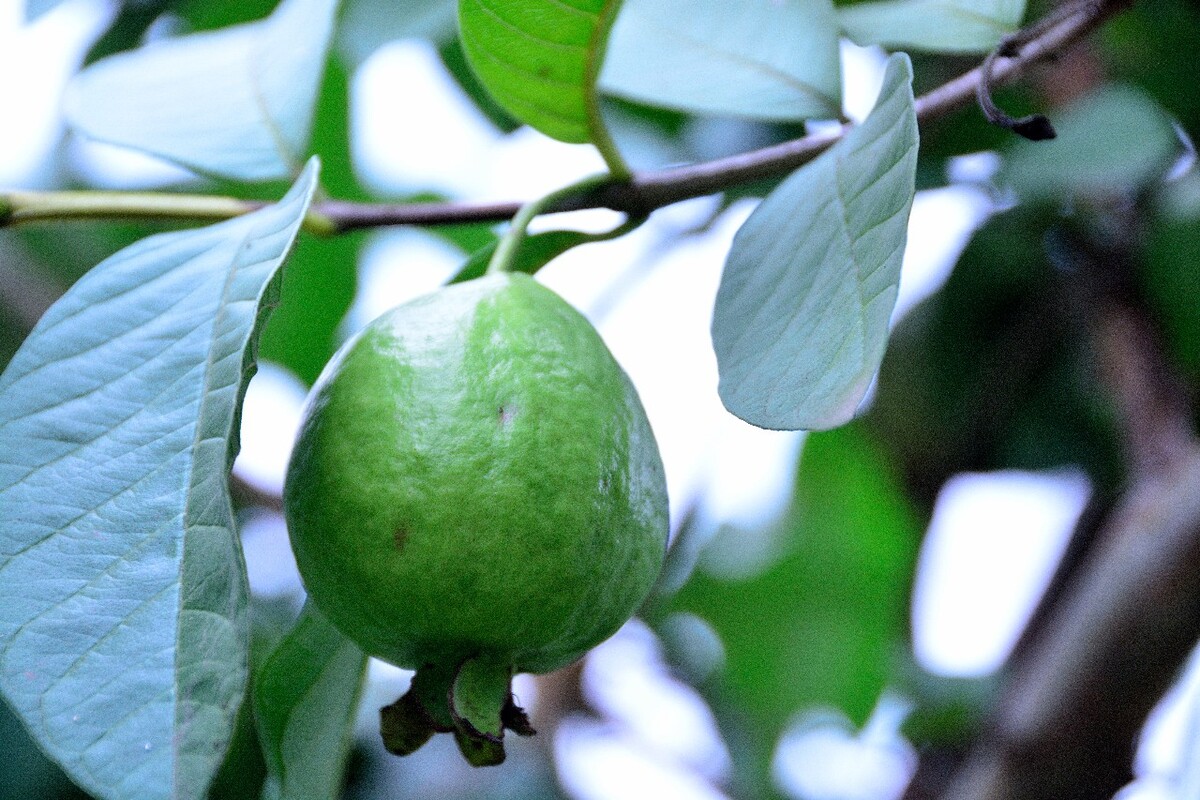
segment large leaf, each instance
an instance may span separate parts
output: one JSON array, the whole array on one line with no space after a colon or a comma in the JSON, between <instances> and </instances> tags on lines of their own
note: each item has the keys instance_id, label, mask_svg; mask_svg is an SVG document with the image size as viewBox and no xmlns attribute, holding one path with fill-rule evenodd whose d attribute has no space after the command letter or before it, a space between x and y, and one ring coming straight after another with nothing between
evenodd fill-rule
<instances>
[{"instance_id":1,"label":"large leaf","mask_svg":"<svg viewBox=\"0 0 1200 800\"><path fill-rule=\"evenodd\" d=\"M335 800L341 793L345 760L349 749L367 657L356 645L345 637L309 603L294 627L256 673L254 702L259 734L268 767L268 776L262 800Z\"/></svg>"},{"instance_id":2,"label":"large leaf","mask_svg":"<svg viewBox=\"0 0 1200 800\"><path fill-rule=\"evenodd\" d=\"M205 174L241 180L268 180L295 176L306 154L315 104L331 36L337 0L285 0L267 20L153 43L139 50L106 58L81 72L69 85L63 103L69 123L90 137L154 154Z\"/></svg>"},{"instance_id":3,"label":"large leaf","mask_svg":"<svg viewBox=\"0 0 1200 800\"><path fill-rule=\"evenodd\" d=\"M1153 98L1137 87L1123 84L1108 84L1055 115L1054 124L1058 134L1056 140L1044 142L1016 140L1008 150L999 179L1011 184L1022 195L1031 198L1052 198L1080 194L1103 194L1134 191L1161 175L1182 150L1172 120Z\"/></svg>"},{"instance_id":4,"label":"large leaf","mask_svg":"<svg viewBox=\"0 0 1200 800\"><path fill-rule=\"evenodd\" d=\"M640 102L702 114L746 116L771 120L795 120L837 117L840 113L841 84L837 21L830 0L794 0L784 3L771 0L625 0L612 32L600 85L605 92Z\"/></svg>"},{"instance_id":5,"label":"large leaf","mask_svg":"<svg viewBox=\"0 0 1200 800\"><path fill-rule=\"evenodd\" d=\"M734 538L746 534L729 530L702 552L699 569L671 602L670 609L693 613L710 623L724 644L725 664L705 689L720 702L728 702L744 716L752 753L765 762L780 734L797 714L820 706L841 709L859 724L866 719L890 677L892 657L904 641L908 625L907 594L921 528L894 471L861 425L851 425L833 432L813 435L806 440L800 461L794 506L775 543L776 559L763 570L748 576L724 577L720 551L744 553L748 546Z\"/></svg>"},{"instance_id":6,"label":"large leaf","mask_svg":"<svg viewBox=\"0 0 1200 800\"><path fill-rule=\"evenodd\" d=\"M459 0L459 18L462 43L473 69L501 106L523 122L556 139L574 143L597 142L607 137L598 110L595 84L603 60L608 33L620 1L611 0Z\"/></svg>"},{"instance_id":7,"label":"large leaf","mask_svg":"<svg viewBox=\"0 0 1200 800\"><path fill-rule=\"evenodd\" d=\"M246 679L245 575L225 478L237 447L239 398L253 369L252 344L264 297L273 298L276 274L303 220L317 177L314 163L281 203L212 227L157 235L121 251L86 275L49 310L0 378L0 688L40 744L78 783L100 798L201 798L229 738Z\"/></svg>"},{"instance_id":8,"label":"large leaf","mask_svg":"<svg viewBox=\"0 0 1200 800\"><path fill-rule=\"evenodd\" d=\"M1003 36L1016 30L1024 15L1026 0L882 0L841 7L837 12L839 23L848 37L860 45L876 44L896 48L910 48L941 52L985 52L996 47Z\"/></svg>"},{"instance_id":9,"label":"large leaf","mask_svg":"<svg viewBox=\"0 0 1200 800\"><path fill-rule=\"evenodd\" d=\"M896 294L914 188L918 138L911 86L911 63L902 53L890 58L879 100L868 119L827 152L789 177L762 202L734 238L717 296L713 324L713 337L720 374L720 395L729 411L756 426L775 429L824 429L851 419L882 359Z\"/></svg>"}]
</instances>

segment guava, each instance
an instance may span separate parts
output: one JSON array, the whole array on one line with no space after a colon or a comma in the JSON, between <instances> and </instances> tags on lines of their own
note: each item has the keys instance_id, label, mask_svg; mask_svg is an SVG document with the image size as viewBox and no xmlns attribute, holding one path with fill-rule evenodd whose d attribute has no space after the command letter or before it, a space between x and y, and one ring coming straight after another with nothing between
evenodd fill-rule
<instances>
[{"instance_id":1,"label":"guava","mask_svg":"<svg viewBox=\"0 0 1200 800\"><path fill-rule=\"evenodd\" d=\"M313 389L289 465L284 496L291 543L309 598L334 625L371 655L417 672L407 695L382 710L381 728L387 748L403 756L419 748L436 732L453 732L469 762L485 766L503 761L503 731L534 732L512 696L511 679L516 672L544 673L567 665L615 632L645 600L662 566L668 527L665 479L654 437L635 389L589 322L565 301L526 274L496 274L439 290L387 312L342 346Z\"/></svg>"}]
</instances>

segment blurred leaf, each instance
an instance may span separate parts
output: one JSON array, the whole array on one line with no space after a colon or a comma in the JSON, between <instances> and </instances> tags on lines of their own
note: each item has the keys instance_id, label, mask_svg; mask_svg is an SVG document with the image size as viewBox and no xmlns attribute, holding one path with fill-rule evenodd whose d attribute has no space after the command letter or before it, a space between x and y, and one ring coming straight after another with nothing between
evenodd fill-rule
<instances>
[{"instance_id":1,"label":"blurred leaf","mask_svg":"<svg viewBox=\"0 0 1200 800\"><path fill-rule=\"evenodd\" d=\"M855 4L837 9L838 20L847 37L860 45L875 44L890 48L910 48L941 52L986 52L996 47L1002 37L1018 29L1025 10L1026 0L882 0Z\"/></svg>"},{"instance_id":2,"label":"blurred leaf","mask_svg":"<svg viewBox=\"0 0 1200 800\"><path fill-rule=\"evenodd\" d=\"M169 230L175 227L162 223L118 222L81 220L70 223L70 236L63 235L63 227L51 224L36 224L0 231L0 237L11 240L28 252L48 278L65 287L75 282L98 263L123 248L151 235Z\"/></svg>"},{"instance_id":3,"label":"blurred leaf","mask_svg":"<svg viewBox=\"0 0 1200 800\"><path fill-rule=\"evenodd\" d=\"M209 788L206 800L242 800L259 795L266 778L266 768L254 721L253 703L247 700L241 704L235 722L234 730L229 746ZM253 679L248 685L247 697L253 697Z\"/></svg>"},{"instance_id":4,"label":"blurred leaf","mask_svg":"<svg viewBox=\"0 0 1200 800\"><path fill-rule=\"evenodd\" d=\"M1196 219L1167 220L1158 219L1151 229L1144 268L1139 275L1148 302L1166 339L1171 356L1193 382L1200 380L1200 304L1195 300L1200 294L1200 225Z\"/></svg>"},{"instance_id":5,"label":"blurred leaf","mask_svg":"<svg viewBox=\"0 0 1200 800\"><path fill-rule=\"evenodd\" d=\"M719 393L728 410L752 424L771 429L823 429L851 419L882 359L896 295L912 199L917 155L917 129L911 90L911 66L905 54L891 57L878 102L868 119L820 157L797 171L766 198L735 236L718 292L712 329L720 376Z\"/></svg>"},{"instance_id":6,"label":"blurred leaf","mask_svg":"<svg viewBox=\"0 0 1200 800\"><path fill-rule=\"evenodd\" d=\"M19 719L4 702L0 700L0 742L3 746L4 766L0 771L0 800L87 800L87 795L72 784L59 767L45 757L23 727Z\"/></svg>"},{"instance_id":7,"label":"blurred leaf","mask_svg":"<svg viewBox=\"0 0 1200 800\"><path fill-rule=\"evenodd\" d=\"M68 86L63 106L70 124L89 136L163 157L200 172L233 179L257 181L290 177L297 172L307 152L313 113L332 30L336 0L285 0L267 20L153 43L138 50L109 57L80 72Z\"/></svg>"},{"instance_id":8,"label":"blurred leaf","mask_svg":"<svg viewBox=\"0 0 1200 800\"><path fill-rule=\"evenodd\" d=\"M943 288L908 314L893 332L868 419L911 481L914 494L931 505L942 483L954 472L1082 464L1102 492L1117 476L1118 453L1109 418L1105 416L1105 395L1097 389L1084 344L1088 331L1077 325L1064 275L1051 265L1045 243L1058 219L1040 206L1018 206L994 217L972 237Z\"/></svg>"},{"instance_id":9,"label":"blurred leaf","mask_svg":"<svg viewBox=\"0 0 1200 800\"><path fill-rule=\"evenodd\" d=\"M175 0L177 12L196 30L216 30L239 24L257 22L267 16L280 4L280 0Z\"/></svg>"},{"instance_id":10,"label":"blurred leaf","mask_svg":"<svg viewBox=\"0 0 1200 800\"><path fill-rule=\"evenodd\" d=\"M951 677L926 673L913 663L901 678L905 695L913 704L913 709L903 724L903 734L919 748L930 744L954 747L970 740L981 729L988 712L994 705L1001 683L999 674L971 678Z\"/></svg>"},{"instance_id":11,"label":"blurred leaf","mask_svg":"<svg viewBox=\"0 0 1200 800\"><path fill-rule=\"evenodd\" d=\"M775 120L796 120L839 117L841 109L841 81L837 23L829 0L801 0L784 3L768 0L731 3L726 0L625 0L614 26L600 81L601 90L630 100L702 114L744 116Z\"/></svg>"},{"instance_id":12,"label":"blurred leaf","mask_svg":"<svg viewBox=\"0 0 1200 800\"><path fill-rule=\"evenodd\" d=\"M110 55L135 48L140 44L148 29L158 18L174 4L175 0L124 0L120 5L115 19L104 33L89 49L83 63L87 65Z\"/></svg>"},{"instance_id":13,"label":"blurred leaf","mask_svg":"<svg viewBox=\"0 0 1200 800\"><path fill-rule=\"evenodd\" d=\"M283 365L308 385L312 384L340 343L338 329L354 298L357 279L357 264L364 235L355 234L326 238L306 237L299 241L283 274L278 308L273 312L262 333L259 352L260 359Z\"/></svg>"},{"instance_id":14,"label":"blurred leaf","mask_svg":"<svg viewBox=\"0 0 1200 800\"><path fill-rule=\"evenodd\" d=\"M1076 194L1107 194L1133 191L1162 174L1181 151L1181 146L1169 117L1144 91L1129 85L1107 84L1102 88L1055 114L1052 119L1059 136L1052 141L1032 142L1015 137L1005 156L1005 163L997 180L1011 185L1024 197L1033 199L1059 197Z\"/></svg>"},{"instance_id":15,"label":"blurred leaf","mask_svg":"<svg viewBox=\"0 0 1200 800\"><path fill-rule=\"evenodd\" d=\"M299 241L283 274L279 306L272 314L262 333L259 354L261 358L282 365L308 384L313 383L340 343L339 327L354 299L357 283L357 268L364 232L326 238L306 237ZM352 165L348 115L349 99L348 77L338 59L329 59L317 114L313 148L322 158L322 189L339 199L364 200L368 197L359 184Z\"/></svg>"},{"instance_id":16,"label":"blurred leaf","mask_svg":"<svg viewBox=\"0 0 1200 800\"><path fill-rule=\"evenodd\" d=\"M321 159L321 186L327 193L342 200L369 200L368 193L361 187L352 160L350 105L351 99L350 78L345 67L336 59L328 59L316 108L311 151Z\"/></svg>"},{"instance_id":17,"label":"blurred leaf","mask_svg":"<svg viewBox=\"0 0 1200 800\"><path fill-rule=\"evenodd\" d=\"M892 469L862 426L855 424L828 433L809 435L801 455L794 506L778 542L780 556L760 573L741 579L721 579L704 570L714 566L711 551L701 554L701 567L670 604L670 610L691 612L712 624L725 646L726 662L714 687L748 715L747 726L761 744L757 749L767 754L794 715L818 706L832 706L849 714L858 724L866 719L888 679L893 657L906 638L908 615L906 598L921 530Z\"/></svg>"},{"instance_id":18,"label":"blurred leaf","mask_svg":"<svg viewBox=\"0 0 1200 800\"><path fill-rule=\"evenodd\" d=\"M1192 0L1142 0L1108 22L1099 33L1105 46L1100 53L1115 79L1130 81L1150 94L1177 119L1194 139L1200 137L1200 61L1193 55L1200 50L1200 5Z\"/></svg>"},{"instance_id":19,"label":"blurred leaf","mask_svg":"<svg viewBox=\"0 0 1200 800\"><path fill-rule=\"evenodd\" d=\"M250 356L262 298L274 292L274 277L299 229L316 181L315 163L281 203L218 225L152 237L122 251L95 268L50 309L0 378L0 688L42 746L81 785L100 797L130 799L202 797L228 742L246 678L245 572L234 529L226 476L237 447L239 399L254 366Z\"/></svg>"},{"instance_id":20,"label":"blurred leaf","mask_svg":"<svg viewBox=\"0 0 1200 800\"><path fill-rule=\"evenodd\" d=\"M620 0L574 0L569 4L554 0L459 0L460 33L464 50L477 75L503 108L525 123L554 138L571 143L597 142L607 138L598 110L595 84L604 55L606 39Z\"/></svg>"},{"instance_id":21,"label":"blurred leaf","mask_svg":"<svg viewBox=\"0 0 1200 800\"><path fill-rule=\"evenodd\" d=\"M533 274L558 256L575 247L594 240L593 236L576 231L564 230L542 232L528 236L523 240L509 271ZM451 279L450 283L459 283L483 276L490 260L495 252L498 242L492 242L473 253L456 275Z\"/></svg>"},{"instance_id":22,"label":"blurred leaf","mask_svg":"<svg viewBox=\"0 0 1200 800\"><path fill-rule=\"evenodd\" d=\"M25 0L25 18L26 22L31 22L61 4L64 0Z\"/></svg>"},{"instance_id":23,"label":"blurred leaf","mask_svg":"<svg viewBox=\"0 0 1200 800\"><path fill-rule=\"evenodd\" d=\"M269 771L262 800L333 800L340 796L345 762L349 750L367 656L319 613L311 603L307 605L293 628L256 673L254 703L258 728Z\"/></svg>"},{"instance_id":24,"label":"blurred leaf","mask_svg":"<svg viewBox=\"0 0 1200 800\"><path fill-rule=\"evenodd\" d=\"M400 5L393 0L345 0L336 36L337 49L351 66L357 67L382 46L393 41L409 38L420 38L439 43L452 39L456 32L456 0L410 0Z\"/></svg>"}]
</instances>

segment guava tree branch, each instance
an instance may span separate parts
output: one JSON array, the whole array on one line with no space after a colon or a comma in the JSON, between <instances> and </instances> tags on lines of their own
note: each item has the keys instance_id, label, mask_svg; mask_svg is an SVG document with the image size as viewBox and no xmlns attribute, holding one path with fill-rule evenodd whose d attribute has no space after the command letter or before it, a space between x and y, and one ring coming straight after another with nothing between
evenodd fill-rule
<instances>
[{"instance_id":1,"label":"guava tree branch","mask_svg":"<svg viewBox=\"0 0 1200 800\"><path fill-rule=\"evenodd\" d=\"M567 199L550 208L551 212L604 207L638 216L680 201L719 192L752 181L783 176L815 158L847 134L849 125L745 153L701 163L636 173L629 180L613 182ZM85 192L0 192L0 227L35 221L81 219L140 219L219 220L256 210L262 203L225 197L174 194L89 191ZM327 200L314 203L305 225L312 233L332 235L358 229L400 225L437 225L504 221L512 218L523 205L519 202L479 203L462 202L405 204L371 203ZM1061 53L1129 5L1132 0L1084 0L1070 14L1057 13L1057 21L1033 23L1038 33L1022 42L1018 52L990 60L990 86L1014 80L1033 65ZM983 76L983 68L976 68L916 99L918 122L927 123L974 101Z\"/></svg>"},{"instance_id":2,"label":"guava tree branch","mask_svg":"<svg viewBox=\"0 0 1200 800\"><path fill-rule=\"evenodd\" d=\"M1116 249L1090 253L1077 246L1089 282L1112 285L1081 298L1087 309L1098 376L1110 399L1123 442L1128 476L1126 489L1099 522L1089 544L1050 602L1043 607L1006 668L1004 684L992 715L963 765L939 796L940 800L1107 800L1132 778L1132 759L1139 732L1150 711L1175 678L1200 636L1200 441L1194 433L1192 404L1169 364L1151 319L1127 284L1134 272L1129 254Z\"/></svg>"}]
</instances>

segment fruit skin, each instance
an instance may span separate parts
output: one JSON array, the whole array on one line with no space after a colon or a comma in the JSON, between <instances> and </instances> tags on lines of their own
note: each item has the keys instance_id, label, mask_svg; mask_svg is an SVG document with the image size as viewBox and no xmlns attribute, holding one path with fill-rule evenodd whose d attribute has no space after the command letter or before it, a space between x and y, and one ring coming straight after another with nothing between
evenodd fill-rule
<instances>
[{"instance_id":1,"label":"fruit skin","mask_svg":"<svg viewBox=\"0 0 1200 800\"><path fill-rule=\"evenodd\" d=\"M572 662L618 629L645 599L662 567L668 524L665 482L656 444L636 392L591 325L566 302L525 274L497 274L449 287L394 309L369 325L337 353L315 386L288 469L284 498L293 551L310 597L339 629L369 653L403 667L457 672L467 660L494 663L507 672L547 672Z\"/></svg>"}]
</instances>

